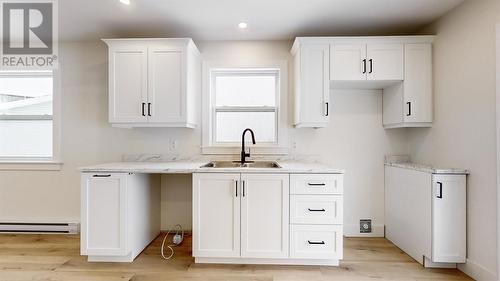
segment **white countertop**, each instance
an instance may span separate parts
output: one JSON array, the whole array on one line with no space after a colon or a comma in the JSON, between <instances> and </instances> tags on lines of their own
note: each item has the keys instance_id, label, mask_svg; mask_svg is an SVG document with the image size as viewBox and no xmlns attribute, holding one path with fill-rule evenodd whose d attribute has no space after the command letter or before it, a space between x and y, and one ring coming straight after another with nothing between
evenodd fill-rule
<instances>
[{"instance_id":1,"label":"white countertop","mask_svg":"<svg viewBox=\"0 0 500 281\"><path fill-rule=\"evenodd\" d=\"M437 168L430 165L421 164L409 162L386 162L385 165L395 167L414 170L433 174L470 174L468 173L470 172L465 169L449 168Z\"/></svg>"},{"instance_id":2,"label":"white countertop","mask_svg":"<svg viewBox=\"0 0 500 281\"><path fill-rule=\"evenodd\" d=\"M286 161L276 161L282 168L202 168L201 166L206 164L211 161L189 161L182 160L178 161L154 162L122 162L108 163L89 166L78 168L82 172L99 172L136 173L163 173L167 174L174 173L180 174L199 173L238 173L242 172L249 173L322 173L341 174L346 173L344 169L334 168L324 164L316 162Z\"/></svg>"}]
</instances>

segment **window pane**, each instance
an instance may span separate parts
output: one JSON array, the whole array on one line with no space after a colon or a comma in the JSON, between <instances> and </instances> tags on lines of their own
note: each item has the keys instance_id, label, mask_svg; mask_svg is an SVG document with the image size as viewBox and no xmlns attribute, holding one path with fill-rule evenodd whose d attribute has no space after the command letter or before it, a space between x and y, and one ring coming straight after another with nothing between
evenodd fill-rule
<instances>
[{"instance_id":1,"label":"window pane","mask_svg":"<svg viewBox=\"0 0 500 281\"><path fill-rule=\"evenodd\" d=\"M52 157L52 121L50 120L29 121L13 120L0 120L0 156L5 157Z\"/></svg>"},{"instance_id":2,"label":"window pane","mask_svg":"<svg viewBox=\"0 0 500 281\"><path fill-rule=\"evenodd\" d=\"M216 142L241 142L241 136L244 129L249 128L253 130L255 134L256 143L269 142L276 142L276 112L216 112ZM247 140L251 140L249 136Z\"/></svg>"},{"instance_id":3,"label":"window pane","mask_svg":"<svg viewBox=\"0 0 500 281\"><path fill-rule=\"evenodd\" d=\"M248 107L257 106L267 106L272 107L276 106L276 75L270 75L234 74L217 74L215 80L216 106L244 106Z\"/></svg>"},{"instance_id":4,"label":"window pane","mask_svg":"<svg viewBox=\"0 0 500 281\"><path fill-rule=\"evenodd\" d=\"M52 77L15 76L9 77L5 76L0 78L0 115L52 115L52 102L53 84Z\"/></svg>"}]
</instances>

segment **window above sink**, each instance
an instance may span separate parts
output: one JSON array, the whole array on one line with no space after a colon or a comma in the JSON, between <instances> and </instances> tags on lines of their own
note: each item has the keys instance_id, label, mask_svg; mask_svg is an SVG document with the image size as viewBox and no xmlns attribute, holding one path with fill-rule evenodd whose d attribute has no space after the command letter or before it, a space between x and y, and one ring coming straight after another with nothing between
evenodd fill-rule
<instances>
[{"instance_id":1,"label":"window above sink","mask_svg":"<svg viewBox=\"0 0 500 281\"><path fill-rule=\"evenodd\" d=\"M249 146L253 154L286 154L288 142L287 131L288 127L287 116L287 78L287 61L277 61L272 62L244 64L205 62L203 66L203 115L202 122L203 138L202 154L238 154L241 149L241 134L245 128L250 128L254 131L257 144Z\"/></svg>"}]
</instances>

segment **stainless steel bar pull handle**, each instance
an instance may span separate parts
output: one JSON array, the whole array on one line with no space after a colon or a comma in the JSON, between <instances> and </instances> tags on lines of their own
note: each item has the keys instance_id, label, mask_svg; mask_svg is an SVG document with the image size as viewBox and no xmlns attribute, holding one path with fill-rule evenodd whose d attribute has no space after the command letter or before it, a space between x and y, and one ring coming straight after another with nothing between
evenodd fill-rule
<instances>
[{"instance_id":1,"label":"stainless steel bar pull handle","mask_svg":"<svg viewBox=\"0 0 500 281\"><path fill-rule=\"evenodd\" d=\"M308 240L308 243L311 245L323 245L326 243L323 241L312 241Z\"/></svg>"}]
</instances>

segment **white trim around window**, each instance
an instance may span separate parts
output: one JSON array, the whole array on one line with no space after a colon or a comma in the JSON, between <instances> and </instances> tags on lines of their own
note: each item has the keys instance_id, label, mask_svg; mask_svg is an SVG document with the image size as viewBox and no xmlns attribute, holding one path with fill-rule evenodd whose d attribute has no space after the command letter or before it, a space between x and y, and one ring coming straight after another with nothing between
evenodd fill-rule
<instances>
[{"instance_id":1,"label":"white trim around window","mask_svg":"<svg viewBox=\"0 0 500 281\"><path fill-rule=\"evenodd\" d=\"M61 79L59 70L52 70L53 84L53 97L52 120L53 133L52 144L52 157L0 157L0 170L17 171L54 171L61 170L62 166L61 155ZM14 73L3 72L3 74L7 74L11 75ZM36 119L44 120L44 116ZM36 72L31 73L36 76Z\"/></svg>"},{"instance_id":2,"label":"white trim around window","mask_svg":"<svg viewBox=\"0 0 500 281\"><path fill-rule=\"evenodd\" d=\"M261 154L282 155L288 153L288 114L287 110L288 106L288 68L287 61L269 61L246 63L245 64L232 62L220 61L204 61L202 69L202 154L239 154L241 147L241 143L217 143L214 141L215 125L215 112L228 111L248 111L257 112L270 111L276 113L276 131L277 141L274 143L259 143L249 146L252 154ZM275 108L251 107L228 108L226 107L215 107L212 87L213 83L212 78L212 72L217 72L234 69L247 73L253 72L260 73L264 73L268 71L269 75L277 75L279 83L278 87L279 91Z\"/></svg>"}]
</instances>

